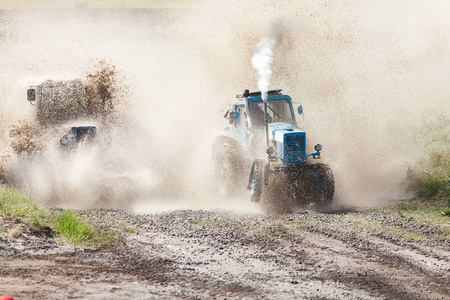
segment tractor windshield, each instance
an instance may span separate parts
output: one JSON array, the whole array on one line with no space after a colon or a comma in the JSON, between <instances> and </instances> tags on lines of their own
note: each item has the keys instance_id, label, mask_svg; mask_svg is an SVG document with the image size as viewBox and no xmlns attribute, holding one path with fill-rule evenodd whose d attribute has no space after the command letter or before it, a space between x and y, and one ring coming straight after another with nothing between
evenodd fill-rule
<instances>
[{"instance_id":1,"label":"tractor windshield","mask_svg":"<svg viewBox=\"0 0 450 300\"><path fill-rule=\"evenodd\" d=\"M270 100L270 98L267 102L268 123L282 122L294 125L294 122L291 110L290 103L287 99L276 99ZM257 127L264 126L264 105L263 101L249 101L248 105L249 109L249 114L252 127L255 126Z\"/></svg>"}]
</instances>

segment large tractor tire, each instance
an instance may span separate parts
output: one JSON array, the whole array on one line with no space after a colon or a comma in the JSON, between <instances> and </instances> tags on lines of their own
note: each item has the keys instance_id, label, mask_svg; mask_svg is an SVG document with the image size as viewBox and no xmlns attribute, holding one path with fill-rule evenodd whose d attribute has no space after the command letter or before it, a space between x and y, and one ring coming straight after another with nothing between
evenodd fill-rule
<instances>
[{"instance_id":1,"label":"large tractor tire","mask_svg":"<svg viewBox=\"0 0 450 300\"><path fill-rule=\"evenodd\" d=\"M265 212L270 215L275 216L288 213L291 213L295 205L294 200L294 195L293 190L289 176L282 174L271 174L268 178L268 184L265 188L261 203L262 207Z\"/></svg>"},{"instance_id":2,"label":"large tractor tire","mask_svg":"<svg viewBox=\"0 0 450 300\"><path fill-rule=\"evenodd\" d=\"M294 188L294 197L296 204L303 207L314 206L318 208L329 205L332 201L334 194L334 176L329 166L324 164L315 164L311 166L312 171L307 178L301 177L294 179L292 184Z\"/></svg>"},{"instance_id":3,"label":"large tractor tire","mask_svg":"<svg viewBox=\"0 0 450 300\"><path fill-rule=\"evenodd\" d=\"M261 199L262 194L264 185L264 163L262 159L256 159L253 164L252 167L250 174L249 183L247 188L250 190L251 197L251 201L254 202L259 202Z\"/></svg>"},{"instance_id":4,"label":"large tractor tire","mask_svg":"<svg viewBox=\"0 0 450 300\"><path fill-rule=\"evenodd\" d=\"M213 147L213 158L214 162L216 186L220 196L227 197L236 196L245 191L245 187L248 170L245 170L245 161L241 153L241 148L239 144L233 140L227 137L219 137L216 141Z\"/></svg>"},{"instance_id":5,"label":"large tractor tire","mask_svg":"<svg viewBox=\"0 0 450 300\"><path fill-rule=\"evenodd\" d=\"M317 186L316 187L317 193L315 202L316 206L320 207L329 205L332 201L334 196L334 176L332 171L328 165L323 164L319 164L319 176L316 182Z\"/></svg>"}]
</instances>

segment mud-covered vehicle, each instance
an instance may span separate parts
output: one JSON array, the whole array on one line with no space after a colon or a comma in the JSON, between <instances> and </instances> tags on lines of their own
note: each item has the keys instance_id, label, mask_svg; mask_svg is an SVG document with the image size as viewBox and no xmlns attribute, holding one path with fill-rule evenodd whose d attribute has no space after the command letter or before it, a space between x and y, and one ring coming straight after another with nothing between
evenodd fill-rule
<instances>
[{"instance_id":1,"label":"mud-covered vehicle","mask_svg":"<svg viewBox=\"0 0 450 300\"><path fill-rule=\"evenodd\" d=\"M27 91L27 100L32 104L37 106L37 119L39 123L45 126L50 125L51 127L71 121L88 118L90 117L89 110L89 104L92 97L89 92L89 86L80 79L67 80L57 81L48 79L36 86L31 86ZM60 142L62 149L71 150L77 149L81 145L108 145L111 141L110 136L105 136L102 141L98 136L98 131L96 126L73 126L61 137Z\"/></svg>"},{"instance_id":2,"label":"mud-covered vehicle","mask_svg":"<svg viewBox=\"0 0 450 300\"><path fill-rule=\"evenodd\" d=\"M66 150L72 150L77 149L81 145L91 146L96 145L101 147L109 145L111 142L111 136L106 136L102 139L98 136L97 131L97 126L75 126L70 128L68 132L64 134L60 141L61 147Z\"/></svg>"},{"instance_id":3,"label":"mud-covered vehicle","mask_svg":"<svg viewBox=\"0 0 450 300\"><path fill-rule=\"evenodd\" d=\"M213 146L213 157L215 164L215 174L218 192L224 196L234 196L246 189L250 190L251 201L258 202L265 198L273 198L268 201L284 201L291 205L304 205L308 204L325 205L332 201L334 193L334 179L333 174L329 166L318 162L321 157L322 146L318 143L314 148L314 152L307 154L306 133L297 127L296 115L294 111L294 104L289 96L281 93L281 90L270 90L267 94L267 100L264 101L261 92L250 92L246 90L243 95L237 95L233 107L223 116L229 120L231 127L225 134L217 138ZM303 115L302 105L297 106L297 115Z\"/></svg>"}]
</instances>

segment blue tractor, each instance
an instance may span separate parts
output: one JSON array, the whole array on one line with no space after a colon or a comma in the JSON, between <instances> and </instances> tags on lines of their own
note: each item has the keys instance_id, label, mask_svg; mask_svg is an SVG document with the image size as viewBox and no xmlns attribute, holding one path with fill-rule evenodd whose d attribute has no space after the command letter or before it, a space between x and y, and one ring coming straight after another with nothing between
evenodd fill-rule
<instances>
[{"instance_id":1,"label":"blue tractor","mask_svg":"<svg viewBox=\"0 0 450 300\"><path fill-rule=\"evenodd\" d=\"M265 198L279 198L283 195L288 196L282 201L289 202L289 206L314 204L320 206L327 205L332 201L334 193L334 176L328 165L319 163L321 155L322 146L318 144L314 146L315 152L307 154L306 149L306 133L297 127L297 123L293 100L279 89L268 91L265 101L260 91L254 92L247 90L241 95L237 95L234 105L224 116L228 120L231 126L224 135L218 137L213 146L213 158L215 162L215 172L218 191L222 196L233 196L246 189L250 190L251 201L258 202ZM302 105L298 105L296 110L298 115L303 115Z\"/></svg>"}]
</instances>

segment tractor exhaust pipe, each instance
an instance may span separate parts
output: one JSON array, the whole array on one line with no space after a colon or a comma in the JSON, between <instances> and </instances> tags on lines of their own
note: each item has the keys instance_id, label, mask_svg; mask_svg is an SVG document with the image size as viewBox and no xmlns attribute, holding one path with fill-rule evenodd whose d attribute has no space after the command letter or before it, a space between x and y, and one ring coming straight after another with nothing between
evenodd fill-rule
<instances>
[{"instance_id":1,"label":"tractor exhaust pipe","mask_svg":"<svg viewBox=\"0 0 450 300\"><path fill-rule=\"evenodd\" d=\"M266 139L266 143L267 147L271 146L269 144L269 139L268 126L267 109L267 100L263 100L264 104L264 111L265 125Z\"/></svg>"}]
</instances>

